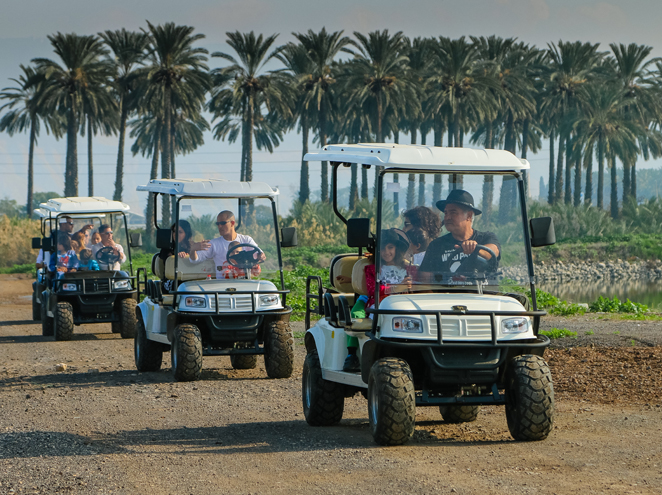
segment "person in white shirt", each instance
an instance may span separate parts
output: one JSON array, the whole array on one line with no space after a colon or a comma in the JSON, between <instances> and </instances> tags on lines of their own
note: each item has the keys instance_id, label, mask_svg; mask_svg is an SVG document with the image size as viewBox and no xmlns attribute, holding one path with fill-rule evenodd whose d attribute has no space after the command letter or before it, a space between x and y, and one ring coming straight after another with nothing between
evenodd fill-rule
<instances>
[{"instance_id":1,"label":"person in white shirt","mask_svg":"<svg viewBox=\"0 0 662 495\"><path fill-rule=\"evenodd\" d=\"M110 225L105 224L100 226L99 231L101 238L101 242L92 246L91 249L93 253L93 259L97 259L96 255L99 250L105 247L112 247L115 255L119 256L119 261L114 263L112 267L98 260L97 260L102 270L120 270L120 265L124 263L127 258L120 243L115 243L113 239L113 232Z\"/></svg>"},{"instance_id":2,"label":"person in white shirt","mask_svg":"<svg viewBox=\"0 0 662 495\"><path fill-rule=\"evenodd\" d=\"M219 279L223 278L223 264L227 259L227 255L229 246L234 240L240 244L248 244L258 247L256 243L250 236L236 233L235 229L236 221L233 212L226 210L218 214L216 223L220 236L211 240L206 240L191 243L190 256L191 263L198 263L208 259L213 259L216 266L216 278ZM264 261L267 257L261 252L260 261Z\"/></svg>"}]
</instances>

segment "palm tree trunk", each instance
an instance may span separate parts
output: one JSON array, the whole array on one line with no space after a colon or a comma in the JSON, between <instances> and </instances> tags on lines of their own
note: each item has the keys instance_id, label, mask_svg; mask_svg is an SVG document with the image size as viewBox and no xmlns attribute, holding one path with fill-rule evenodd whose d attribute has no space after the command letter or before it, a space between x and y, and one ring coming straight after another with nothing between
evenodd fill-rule
<instances>
[{"instance_id":1,"label":"palm tree trunk","mask_svg":"<svg viewBox=\"0 0 662 495\"><path fill-rule=\"evenodd\" d=\"M494 176L490 175L484 175L482 207L483 213L482 215L485 225L489 225L493 200L494 182ZM493 149L494 131L492 122L491 121L486 124L486 137L485 141L487 149Z\"/></svg>"},{"instance_id":2,"label":"palm tree trunk","mask_svg":"<svg viewBox=\"0 0 662 495\"><path fill-rule=\"evenodd\" d=\"M65 175L65 186L64 195L68 197L73 197L78 196L77 152L77 135L78 129L77 116L75 107L74 96L71 94L69 103L67 123L67 151Z\"/></svg>"},{"instance_id":3,"label":"palm tree trunk","mask_svg":"<svg viewBox=\"0 0 662 495\"><path fill-rule=\"evenodd\" d=\"M419 183L418 198L417 205L421 206L425 205L425 201L426 179L426 174L419 174ZM426 140L427 136L425 132L421 132L421 144L426 146Z\"/></svg>"},{"instance_id":4,"label":"palm tree trunk","mask_svg":"<svg viewBox=\"0 0 662 495\"><path fill-rule=\"evenodd\" d=\"M368 175L368 171L366 167L362 166L361 177L361 199L367 199L369 196Z\"/></svg>"},{"instance_id":5,"label":"palm tree trunk","mask_svg":"<svg viewBox=\"0 0 662 495\"><path fill-rule=\"evenodd\" d=\"M605 155L604 142L604 138L600 135L598 143L598 174L597 197L597 207L602 210L604 207L603 192L604 194L604 161Z\"/></svg>"},{"instance_id":6,"label":"palm tree trunk","mask_svg":"<svg viewBox=\"0 0 662 495\"><path fill-rule=\"evenodd\" d=\"M306 114L302 113L300 120L302 131L302 155L300 179L299 202L302 204L309 200L310 191L309 190L309 169L308 162L303 160L303 158L308 151L308 134L309 132Z\"/></svg>"},{"instance_id":7,"label":"palm tree trunk","mask_svg":"<svg viewBox=\"0 0 662 495\"><path fill-rule=\"evenodd\" d=\"M327 118L326 111L326 106L323 98L320 102L319 121L319 134L320 148L324 148L327 144L326 127L326 122ZM329 202L329 179L328 162L324 161L321 164L321 202ZM367 191L366 196L367 198Z\"/></svg>"},{"instance_id":8,"label":"palm tree trunk","mask_svg":"<svg viewBox=\"0 0 662 495\"><path fill-rule=\"evenodd\" d=\"M33 217L34 187L34 150L36 138L36 124L37 114L31 115L30 136L29 148L28 167L27 201L26 210L27 217L31 219Z\"/></svg>"},{"instance_id":9,"label":"palm tree trunk","mask_svg":"<svg viewBox=\"0 0 662 495\"><path fill-rule=\"evenodd\" d=\"M87 121L88 133L87 137L88 153L88 196L92 197L94 194L93 166L93 134L92 123L91 118L88 117Z\"/></svg>"},{"instance_id":10,"label":"palm tree trunk","mask_svg":"<svg viewBox=\"0 0 662 495\"><path fill-rule=\"evenodd\" d=\"M578 150L575 154L575 172L574 193L573 202L574 206L579 206L581 203L581 191L582 173L581 158L581 154Z\"/></svg>"},{"instance_id":11,"label":"palm tree trunk","mask_svg":"<svg viewBox=\"0 0 662 495\"><path fill-rule=\"evenodd\" d=\"M516 187L516 180L511 176L503 176L499 202L499 213L498 218L500 223L504 224L509 222L511 218L511 212L517 196ZM505 149L514 154L516 153L516 143L514 121L512 113L509 114L506 124Z\"/></svg>"},{"instance_id":12,"label":"palm tree trunk","mask_svg":"<svg viewBox=\"0 0 662 495\"><path fill-rule=\"evenodd\" d=\"M355 209L358 198L358 167L355 163L351 165L351 180L350 187L349 208L351 212Z\"/></svg>"},{"instance_id":13,"label":"palm tree trunk","mask_svg":"<svg viewBox=\"0 0 662 495\"><path fill-rule=\"evenodd\" d=\"M553 128L550 131L550 136L549 140L550 144L549 174L548 183L548 204L554 204L555 192L555 167L554 146L555 134Z\"/></svg>"},{"instance_id":14,"label":"palm tree trunk","mask_svg":"<svg viewBox=\"0 0 662 495\"><path fill-rule=\"evenodd\" d=\"M170 135L169 143L170 149L170 161L171 165L170 169L171 173L170 177L173 179L176 178L175 155L175 136L174 119L172 119L171 122L172 131ZM173 200L171 204L171 218L174 224L176 217L176 211L177 207L176 200Z\"/></svg>"},{"instance_id":15,"label":"palm tree trunk","mask_svg":"<svg viewBox=\"0 0 662 495\"><path fill-rule=\"evenodd\" d=\"M523 121L522 141L521 158L523 159L527 159L528 143L530 121L528 118ZM524 184L526 196L528 198L530 198L530 191L529 176L530 176L529 172L525 170L523 173Z\"/></svg>"},{"instance_id":16,"label":"palm tree trunk","mask_svg":"<svg viewBox=\"0 0 662 495\"><path fill-rule=\"evenodd\" d=\"M563 202L563 163L565 152L566 141L566 137L563 133L559 133L559 148L557 160L557 166L555 184L555 189L554 204L559 204Z\"/></svg>"},{"instance_id":17,"label":"palm tree trunk","mask_svg":"<svg viewBox=\"0 0 662 495\"><path fill-rule=\"evenodd\" d=\"M437 113L434 118L434 145L440 147L442 143L443 135L442 130L441 115ZM439 174L435 174L434 178L432 195L433 203L441 199L442 191L442 176ZM449 131L449 140L452 132Z\"/></svg>"},{"instance_id":18,"label":"palm tree trunk","mask_svg":"<svg viewBox=\"0 0 662 495\"><path fill-rule=\"evenodd\" d=\"M630 184L631 192L631 196L635 203L637 202L637 189L636 166L636 158L635 160L631 166L631 175Z\"/></svg>"},{"instance_id":19,"label":"palm tree trunk","mask_svg":"<svg viewBox=\"0 0 662 495\"><path fill-rule=\"evenodd\" d=\"M608 157L611 167L611 205L610 209L612 218L614 219L618 218L618 206L617 183L617 174L615 157L610 153Z\"/></svg>"},{"instance_id":20,"label":"palm tree trunk","mask_svg":"<svg viewBox=\"0 0 662 495\"><path fill-rule=\"evenodd\" d=\"M172 124L171 105L170 92L168 87L166 86L164 98L164 107L163 111L164 117L161 141L161 148L162 178L169 178L170 172L170 128ZM170 225L170 199L169 195L162 195L162 221L165 229Z\"/></svg>"},{"instance_id":21,"label":"palm tree trunk","mask_svg":"<svg viewBox=\"0 0 662 495\"><path fill-rule=\"evenodd\" d=\"M565 159L566 163L565 170L565 193L564 197L565 201L565 204L571 204L572 202L571 181L572 173L572 163L573 165L572 154L573 156L572 150L573 138L568 134L566 145L566 155Z\"/></svg>"},{"instance_id":22,"label":"palm tree trunk","mask_svg":"<svg viewBox=\"0 0 662 495\"><path fill-rule=\"evenodd\" d=\"M625 205L631 196L631 187L630 183L631 175L631 167L628 159L623 161L623 183L622 200L622 204Z\"/></svg>"},{"instance_id":23,"label":"palm tree trunk","mask_svg":"<svg viewBox=\"0 0 662 495\"><path fill-rule=\"evenodd\" d=\"M399 190L396 190L393 195L394 207L394 212L396 217L398 217L400 208L399 205ZM399 145L399 129L394 129L394 143ZM397 183L399 188L399 174L395 173L393 177L394 183Z\"/></svg>"},{"instance_id":24,"label":"palm tree trunk","mask_svg":"<svg viewBox=\"0 0 662 495\"><path fill-rule=\"evenodd\" d=\"M153 220L154 210L154 199L152 194L150 193L147 200L147 205L145 214L146 218L146 238L149 246L154 246L155 235L154 234L154 224ZM152 160L150 172L150 179L156 179L158 175L159 154L161 134L161 128L160 119L157 119L152 156Z\"/></svg>"},{"instance_id":25,"label":"palm tree trunk","mask_svg":"<svg viewBox=\"0 0 662 495\"><path fill-rule=\"evenodd\" d=\"M253 179L252 162L252 156L253 134L255 126L255 110L254 106L255 104L254 95L251 94L249 101L249 116L246 155L246 176L245 180L250 183ZM246 203L247 207L246 210L246 225L251 225L255 223L253 204L253 200L249 199Z\"/></svg>"},{"instance_id":26,"label":"palm tree trunk","mask_svg":"<svg viewBox=\"0 0 662 495\"><path fill-rule=\"evenodd\" d=\"M377 94L377 127L376 140L379 144L384 142L383 130L382 126L383 112L383 108L380 94ZM382 167L378 166L375 166L374 186L373 191L373 197L377 197L378 180L379 174L381 171Z\"/></svg>"},{"instance_id":27,"label":"palm tree trunk","mask_svg":"<svg viewBox=\"0 0 662 495\"><path fill-rule=\"evenodd\" d=\"M592 147L587 149L585 158L586 166L586 177L585 192L584 203L590 206L592 203L592 173L593 155L593 151Z\"/></svg>"},{"instance_id":28,"label":"palm tree trunk","mask_svg":"<svg viewBox=\"0 0 662 495\"><path fill-rule=\"evenodd\" d=\"M120 104L121 112L119 132L119 139L117 161L116 171L115 190L113 197L114 200L121 201L123 193L123 178L124 152L126 128L128 117L127 107L124 103L124 96L122 95L119 104Z\"/></svg>"}]
</instances>

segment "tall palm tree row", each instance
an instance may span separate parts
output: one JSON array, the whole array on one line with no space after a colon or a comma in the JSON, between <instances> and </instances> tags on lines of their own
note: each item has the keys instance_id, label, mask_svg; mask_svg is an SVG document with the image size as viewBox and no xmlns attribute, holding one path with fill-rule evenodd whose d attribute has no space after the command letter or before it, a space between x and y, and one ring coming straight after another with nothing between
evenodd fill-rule
<instances>
[{"instance_id":1,"label":"tall palm tree row","mask_svg":"<svg viewBox=\"0 0 662 495\"><path fill-rule=\"evenodd\" d=\"M48 37L58 59L38 58L14 82L18 86L1 91L0 129L10 133L30 131L31 152L28 161L28 203L33 187L33 152L40 124L58 137L66 135L65 195L78 195L77 134L88 134L88 193L93 194L92 136L118 134L114 198L122 199L126 131L135 141L130 150L152 157L152 175L164 177L175 177L175 155L191 152L203 144L203 133L209 126L202 111L211 112L214 138L242 143L240 179L253 180L253 148L272 152L290 129L302 132L302 159L312 141L323 148L328 141L428 143L428 136L435 145L464 146L465 140L482 147L504 149L525 158L549 141L548 202L554 203L592 204L618 215L620 202L637 201L636 161L662 156L662 60L651 57L651 46L612 44L603 52L598 44L561 40L540 49L512 38L495 37L423 38L408 39L402 32L376 31L346 36L342 31L312 30L292 34L294 40L279 46L276 34L227 32L228 51L213 52L220 66L209 70L206 49L199 45L205 37L190 26L148 23L140 33L121 29L87 36L58 33ZM394 193L394 209L432 203L442 194L442 187L462 187L462 176L452 177L446 185L434 176L431 196L424 176L395 177L405 194ZM500 221L508 219L515 181L496 183L485 179L482 207L488 222L497 201ZM319 183L320 201L328 202L331 185L327 164L322 164L319 181L312 179L307 163L301 160L298 203L310 201ZM355 205L370 195L367 167L351 167L350 204ZM170 205L165 200L160 211L164 220L170 219ZM622 196L618 198L619 179L616 167L623 167ZM609 185L605 185L605 168L610 171ZM593 179L593 168L597 168L597 185Z\"/></svg>"}]
</instances>

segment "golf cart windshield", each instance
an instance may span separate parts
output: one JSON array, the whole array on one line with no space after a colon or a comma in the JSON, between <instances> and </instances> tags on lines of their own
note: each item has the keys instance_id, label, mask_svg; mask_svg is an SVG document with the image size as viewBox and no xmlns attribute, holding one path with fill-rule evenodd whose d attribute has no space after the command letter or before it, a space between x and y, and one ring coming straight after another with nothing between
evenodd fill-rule
<instances>
[{"instance_id":1,"label":"golf cart windshield","mask_svg":"<svg viewBox=\"0 0 662 495\"><path fill-rule=\"evenodd\" d=\"M265 279L280 282L280 272L281 264L277 247L274 213L271 200L267 198L257 198L250 200L226 199L184 198L179 201L179 226L178 251L188 253L192 244L204 241L212 241L208 250L197 251L197 259L213 259L215 264L216 278L223 279ZM236 238L232 239L232 230L236 233Z\"/></svg>"},{"instance_id":2,"label":"golf cart windshield","mask_svg":"<svg viewBox=\"0 0 662 495\"><path fill-rule=\"evenodd\" d=\"M425 205L418 205L415 200L412 208L423 206L429 208L425 214L439 215L442 222L441 232L434 238L430 238L425 223L420 223L421 216L415 213L396 215L394 209L394 195L399 194L400 205L407 202L407 183L399 176L400 183L394 180L394 174L387 172L384 176L383 200L381 204L381 235L379 241L380 280L388 285L397 282L397 273L409 275L412 285L410 291L450 290L487 291L511 291L517 286L528 287L527 264L518 180L512 175L476 174L425 174ZM392 228L407 230L405 244L399 243L396 237L387 235L383 230ZM390 240L390 248L397 247L393 253L385 252ZM401 250L409 240L409 248L405 253ZM420 183L417 175L416 190ZM396 288L392 292L402 292Z\"/></svg>"}]
</instances>

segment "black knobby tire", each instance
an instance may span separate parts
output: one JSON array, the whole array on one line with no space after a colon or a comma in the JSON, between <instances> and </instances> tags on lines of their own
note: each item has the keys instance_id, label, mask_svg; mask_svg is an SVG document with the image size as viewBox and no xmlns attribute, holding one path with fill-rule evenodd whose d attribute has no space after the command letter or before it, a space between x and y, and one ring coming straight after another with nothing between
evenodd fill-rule
<instances>
[{"instance_id":1,"label":"black knobby tire","mask_svg":"<svg viewBox=\"0 0 662 495\"><path fill-rule=\"evenodd\" d=\"M33 290L32 299L32 320L35 321L40 321L41 319L41 304L37 302L36 291L37 290Z\"/></svg>"},{"instance_id":2,"label":"black knobby tire","mask_svg":"<svg viewBox=\"0 0 662 495\"><path fill-rule=\"evenodd\" d=\"M120 306L120 331L121 337L125 339L134 338L136 334L136 301L131 298L126 298L121 301Z\"/></svg>"},{"instance_id":3,"label":"black knobby tire","mask_svg":"<svg viewBox=\"0 0 662 495\"><path fill-rule=\"evenodd\" d=\"M73 309L71 304L67 302L58 302L55 310L54 333L56 341L69 341L72 337L74 329Z\"/></svg>"},{"instance_id":4,"label":"black knobby tire","mask_svg":"<svg viewBox=\"0 0 662 495\"><path fill-rule=\"evenodd\" d=\"M461 423L472 422L477 419L479 412L479 406L465 405L449 405L447 406L439 406L440 412L445 422L450 423Z\"/></svg>"},{"instance_id":5,"label":"black knobby tire","mask_svg":"<svg viewBox=\"0 0 662 495\"><path fill-rule=\"evenodd\" d=\"M330 426L336 424L342 419L344 407L345 390L343 385L323 379L320 362L317 350L312 350L306 357L303 367L302 380L302 399L305 419L310 426Z\"/></svg>"},{"instance_id":6,"label":"black knobby tire","mask_svg":"<svg viewBox=\"0 0 662 495\"><path fill-rule=\"evenodd\" d=\"M382 358L374 363L370 372L368 387L368 401L370 429L375 441L382 445L401 445L407 442L413 434L415 427L415 392L412 372L406 361L398 358Z\"/></svg>"},{"instance_id":7,"label":"black knobby tire","mask_svg":"<svg viewBox=\"0 0 662 495\"><path fill-rule=\"evenodd\" d=\"M264 359L267 375L271 378L289 378L293 372L294 356L294 340L291 328L289 322L281 321L270 322L265 332L264 343L265 350Z\"/></svg>"},{"instance_id":8,"label":"black knobby tire","mask_svg":"<svg viewBox=\"0 0 662 495\"><path fill-rule=\"evenodd\" d=\"M171 356L173 376L176 381L191 381L195 380L199 377L202 367L202 341L201 334L197 326L189 324L183 324L175 327L174 338L171 347Z\"/></svg>"},{"instance_id":9,"label":"black knobby tire","mask_svg":"<svg viewBox=\"0 0 662 495\"><path fill-rule=\"evenodd\" d=\"M112 333L116 334L121 332L121 325L120 321L115 321L111 322L111 327Z\"/></svg>"},{"instance_id":10,"label":"black knobby tire","mask_svg":"<svg viewBox=\"0 0 662 495\"><path fill-rule=\"evenodd\" d=\"M230 354L231 364L234 369L252 369L256 368L257 362L257 355L241 354Z\"/></svg>"},{"instance_id":11,"label":"black knobby tire","mask_svg":"<svg viewBox=\"0 0 662 495\"><path fill-rule=\"evenodd\" d=\"M41 308L42 336L54 336L54 319L49 317L47 314L47 306L42 303Z\"/></svg>"},{"instance_id":12,"label":"black knobby tire","mask_svg":"<svg viewBox=\"0 0 662 495\"><path fill-rule=\"evenodd\" d=\"M514 358L509 362L506 378L506 414L508 427L514 439L522 441L537 441L546 439L553 427L554 402L554 396L551 371L543 358L535 355L522 355Z\"/></svg>"},{"instance_id":13,"label":"black knobby tire","mask_svg":"<svg viewBox=\"0 0 662 495\"><path fill-rule=\"evenodd\" d=\"M157 371L161 368L163 351L163 344L149 340L147 338L145 327L142 318L138 318L136 325L136 333L134 341L134 357L137 370L141 372Z\"/></svg>"}]
</instances>

